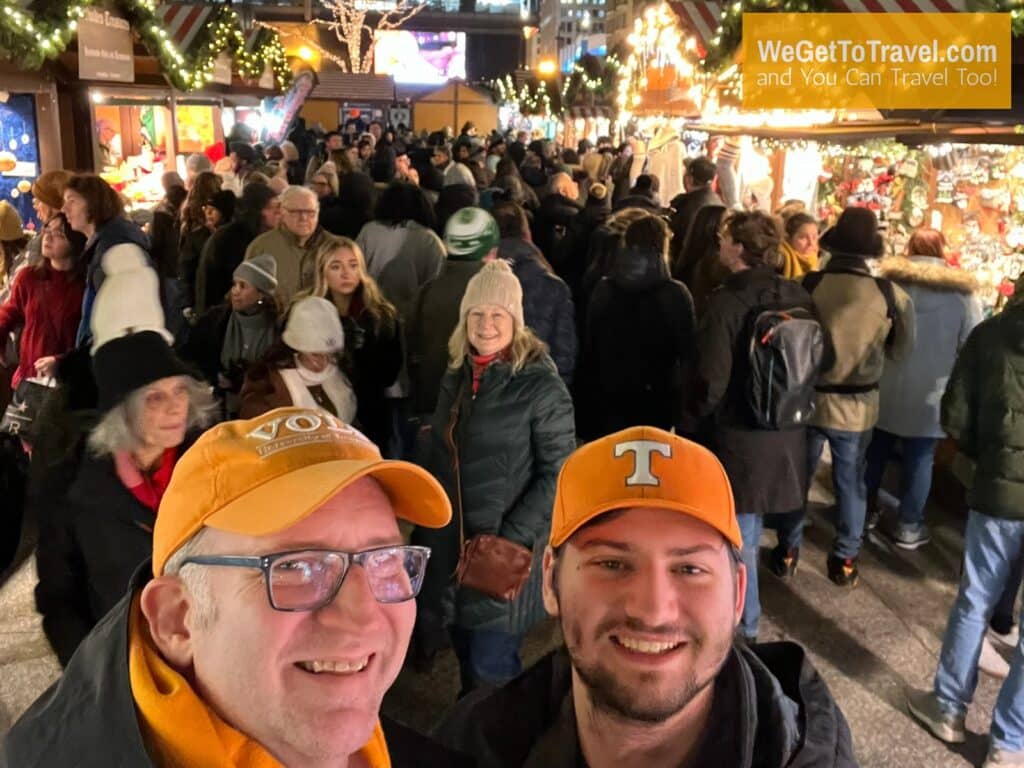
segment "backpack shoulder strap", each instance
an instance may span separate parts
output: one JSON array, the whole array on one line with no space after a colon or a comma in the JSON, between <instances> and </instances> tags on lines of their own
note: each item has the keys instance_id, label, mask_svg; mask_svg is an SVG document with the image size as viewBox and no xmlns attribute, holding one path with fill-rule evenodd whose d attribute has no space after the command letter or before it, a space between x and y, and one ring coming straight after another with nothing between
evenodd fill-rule
<instances>
[{"instance_id":1,"label":"backpack shoulder strap","mask_svg":"<svg viewBox=\"0 0 1024 768\"><path fill-rule=\"evenodd\" d=\"M895 295L892 282L886 278L876 277L875 281L885 300L887 310L886 314L888 319L895 320L897 309Z\"/></svg>"}]
</instances>

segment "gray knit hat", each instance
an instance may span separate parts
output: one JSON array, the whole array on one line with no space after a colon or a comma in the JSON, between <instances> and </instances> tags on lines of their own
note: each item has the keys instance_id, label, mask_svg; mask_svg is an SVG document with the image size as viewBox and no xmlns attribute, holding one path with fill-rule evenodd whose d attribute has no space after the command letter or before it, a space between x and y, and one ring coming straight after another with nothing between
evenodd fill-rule
<instances>
[{"instance_id":1,"label":"gray knit hat","mask_svg":"<svg viewBox=\"0 0 1024 768\"><path fill-rule=\"evenodd\" d=\"M233 273L233 278L244 280L263 293L272 294L276 289L278 284L277 275L277 266L275 258L270 253L261 253L248 260L241 262Z\"/></svg>"},{"instance_id":2,"label":"gray knit hat","mask_svg":"<svg viewBox=\"0 0 1024 768\"><path fill-rule=\"evenodd\" d=\"M474 307L484 305L495 305L505 309L513 318L518 329L525 326L522 300L523 296L521 284L506 261L498 258L486 264L469 280L460 305L460 318L462 323L466 322L467 315Z\"/></svg>"}]
</instances>

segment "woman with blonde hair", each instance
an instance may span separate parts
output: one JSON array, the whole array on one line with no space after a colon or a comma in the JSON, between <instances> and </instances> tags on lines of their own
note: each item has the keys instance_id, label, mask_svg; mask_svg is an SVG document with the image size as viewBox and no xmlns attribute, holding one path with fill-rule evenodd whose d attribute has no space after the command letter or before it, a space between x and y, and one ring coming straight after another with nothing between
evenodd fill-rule
<instances>
[{"instance_id":1,"label":"woman with blonde hair","mask_svg":"<svg viewBox=\"0 0 1024 768\"><path fill-rule=\"evenodd\" d=\"M521 672L519 649L522 636L545 615L541 600L541 557L548 538L558 472L575 446L573 409L570 396L543 344L524 323L521 286L507 263L498 259L485 265L469 282L460 305L460 320L449 341L450 359L435 411L425 428L420 460L445 486L456 512L450 525L442 530L416 529L413 540L431 547L433 562L418 600L417 654L429 658L441 644L439 637L447 624L459 662L462 694L482 685L501 685ZM496 536L532 555L532 568L522 576L519 594L512 601L457 584L452 579L463 543L481 535Z\"/></svg>"},{"instance_id":2,"label":"woman with blonde hair","mask_svg":"<svg viewBox=\"0 0 1024 768\"><path fill-rule=\"evenodd\" d=\"M368 274L362 250L354 240L345 237L327 236L318 250L312 295L328 299L337 309L344 330L346 353L343 365L353 384L358 405L356 421L364 433L386 454L391 433L390 415L384 393L398 378L403 359L400 326L397 310L383 295L376 281Z\"/></svg>"}]
</instances>

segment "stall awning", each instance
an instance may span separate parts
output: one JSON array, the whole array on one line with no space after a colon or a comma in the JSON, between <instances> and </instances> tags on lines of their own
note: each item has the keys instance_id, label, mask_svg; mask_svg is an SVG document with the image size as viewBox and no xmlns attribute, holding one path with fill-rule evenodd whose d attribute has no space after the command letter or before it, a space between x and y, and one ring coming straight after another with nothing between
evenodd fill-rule
<instances>
[{"instance_id":1,"label":"stall awning","mask_svg":"<svg viewBox=\"0 0 1024 768\"><path fill-rule=\"evenodd\" d=\"M216 6L212 4L205 5L191 4L167 4L158 6L157 17L162 19L165 27L179 51L184 51L188 49L196 36L213 14Z\"/></svg>"},{"instance_id":2,"label":"stall awning","mask_svg":"<svg viewBox=\"0 0 1024 768\"><path fill-rule=\"evenodd\" d=\"M321 99L360 103L371 102L385 102L390 103L395 100L395 86L393 78L374 74L348 73L337 71L325 71L318 74L319 82L309 95L308 99Z\"/></svg>"}]
</instances>

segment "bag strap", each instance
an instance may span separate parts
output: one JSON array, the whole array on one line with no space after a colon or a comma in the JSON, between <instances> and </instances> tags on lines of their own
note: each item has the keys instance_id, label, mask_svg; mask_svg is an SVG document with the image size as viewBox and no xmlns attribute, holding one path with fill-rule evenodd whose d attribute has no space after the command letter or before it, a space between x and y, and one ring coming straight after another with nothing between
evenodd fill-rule
<instances>
[{"instance_id":1,"label":"bag strap","mask_svg":"<svg viewBox=\"0 0 1024 768\"><path fill-rule=\"evenodd\" d=\"M457 444L455 440L455 430L457 425L466 388L466 379L464 375L460 379L460 383L449 413L449 422L446 429L445 437L451 450L455 479L457 507L459 526L459 552L461 553L465 545L465 541L461 478L461 470Z\"/></svg>"}]
</instances>

